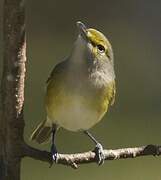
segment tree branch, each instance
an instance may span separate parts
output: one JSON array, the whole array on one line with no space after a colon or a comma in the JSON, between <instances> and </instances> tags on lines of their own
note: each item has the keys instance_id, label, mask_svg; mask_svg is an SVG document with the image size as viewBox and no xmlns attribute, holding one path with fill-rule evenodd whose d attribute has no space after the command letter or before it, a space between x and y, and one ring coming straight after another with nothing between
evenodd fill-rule
<instances>
[{"instance_id":1,"label":"tree branch","mask_svg":"<svg viewBox=\"0 0 161 180\"><path fill-rule=\"evenodd\" d=\"M23 143L24 121L23 116L24 94L25 69L26 57L26 50L25 27L25 9L24 0L4 0L3 5L3 70L1 82L1 90L0 95L1 99L0 104L1 111L0 118L0 168L1 166L0 180L10 180L8 179L16 180L20 180L21 155L21 144Z\"/></svg>"},{"instance_id":2,"label":"tree branch","mask_svg":"<svg viewBox=\"0 0 161 180\"><path fill-rule=\"evenodd\" d=\"M148 145L144 146L131 148L126 148L110 150L104 150L106 160L113 160L120 159L133 158L137 157L150 155L157 156L161 155L161 146L155 145ZM60 164L66 165L76 169L78 168L78 164L82 164L96 162L96 158L95 153L94 151L89 151L89 152L70 154L59 154L58 156L57 163ZM26 145L23 147L24 151L24 156L30 157L35 159L50 163L51 164L52 163L51 154L50 152L44 151L39 150L32 147L28 145Z\"/></svg>"}]
</instances>

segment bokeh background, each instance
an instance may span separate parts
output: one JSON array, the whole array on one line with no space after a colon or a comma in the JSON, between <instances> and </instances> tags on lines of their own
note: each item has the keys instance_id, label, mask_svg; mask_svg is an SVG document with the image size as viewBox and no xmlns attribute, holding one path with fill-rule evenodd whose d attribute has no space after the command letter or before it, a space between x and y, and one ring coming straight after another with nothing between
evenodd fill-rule
<instances>
[{"instance_id":1,"label":"bokeh background","mask_svg":"<svg viewBox=\"0 0 161 180\"><path fill-rule=\"evenodd\" d=\"M45 1L31 0L26 1L27 39L27 67L25 97L25 118L26 122L25 131L25 140L35 147L48 150L50 146L48 144L40 146L28 140L33 128L41 121L45 119L44 97L45 91L45 82L50 72L55 65L66 57L70 52L77 35L76 21L80 20L85 23L88 27L93 27L103 32L109 39L114 49L115 63L115 68L117 80L117 90L116 103L109 111L104 118L102 122L95 126L91 131L102 143L105 148L116 148L131 147L149 144L161 144L161 1L157 0L153 1L149 0L121 0L99 0L101 1L91 0L84 1L78 0L72 0L68 1L60 0L47 0ZM47 163L25 158L22 164L22 180L44 180L61 179L72 180L91 179L95 180L99 179L122 180L128 179L133 180L161 180L161 157L150 157L111 161L106 161L104 165L99 168L96 164L82 165L76 170L60 165L53 165L51 169ZM60 152L66 153L87 151L94 148L92 143L83 134L69 132L61 129L57 135L56 143ZM2 65L2 47L0 49L0 65ZM0 0L0 5L2 11L2 0Z\"/></svg>"}]
</instances>

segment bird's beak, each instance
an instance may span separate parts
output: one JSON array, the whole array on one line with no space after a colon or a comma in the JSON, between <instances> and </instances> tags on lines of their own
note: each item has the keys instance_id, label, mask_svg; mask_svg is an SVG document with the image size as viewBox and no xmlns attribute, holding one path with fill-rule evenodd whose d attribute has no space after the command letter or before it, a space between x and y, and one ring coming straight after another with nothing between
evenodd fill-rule
<instances>
[{"instance_id":1,"label":"bird's beak","mask_svg":"<svg viewBox=\"0 0 161 180\"><path fill-rule=\"evenodd\" d=\"M88 41L88 36L87 35L88 31L86 27L82 22L78 21L77 24L77 28L78 26L79 33L83 38L85 41Z\"/></svg>"}]
</instances>

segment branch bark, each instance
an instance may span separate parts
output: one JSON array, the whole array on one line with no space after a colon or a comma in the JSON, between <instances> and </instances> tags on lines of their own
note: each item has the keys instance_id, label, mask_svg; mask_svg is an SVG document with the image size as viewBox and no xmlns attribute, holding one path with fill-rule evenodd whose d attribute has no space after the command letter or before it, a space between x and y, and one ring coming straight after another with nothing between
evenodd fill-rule
<instances>
[{"instance_id":1,"label":"branch bark","mask_svg":"<svg viewBox=\"0 0 161 180\"><path fill-rule=\"evenodd\" d=\"M161 146L155 145L148 145L144 146L131 148L125 148L112 150L104 150L106 160L113 160L120 159L133 158L137 157L150 155L157 156L161 155ZM88 163L97 162L95 154L95 152L91 151L88 152L71 154L59 154L58 156L57 163L65 165L70 166L75 169L77 169L79 164L83 164ZM34 148L27 145L25 145L24 148L24 156L30 157L36 159L36 160L40 160L52 164L51 153L50 153L46 151L42 151Z\"/></svg>"},{"instance_id":2,"label":"branch bark","mask_svg":"<svg viewBox=\"0 0 161 180\"><path fill-rule=\"evenodd\" d=\"M24 0L4 0L3 9L3 71L1 85L1 102L0 133L0 164L1 168L0 179L6 180L10 179L15 180L19 180L20 178L21 148L23 141L23 136L24 124L23 115L24 93L24 87L25 69L26 53L25 30L25 19L24 4Z\"/></svg>"}]
</instances>

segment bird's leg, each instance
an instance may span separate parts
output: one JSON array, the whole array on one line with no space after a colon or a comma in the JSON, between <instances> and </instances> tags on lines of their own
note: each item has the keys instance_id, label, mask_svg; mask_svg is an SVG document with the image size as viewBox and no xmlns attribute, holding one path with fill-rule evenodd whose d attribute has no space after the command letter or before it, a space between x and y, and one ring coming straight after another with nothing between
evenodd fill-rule
<instances>
[{"instance_id":1,"label":"bird's leg","mask_svg":"<svg viewBox=\"0 0 161 180\"><path fill-rule=\"evenodd\" d=\"M94 151L96 153L96 157L98 164L98 165L102 165L104 163L105 157L103 149L103 146L93 137L91 133L89 133L86 129L84 132L96 145Z\"/></svg>"},{"instance_id":2,"label":"bird's leg","mask_svg":"<svg viewBox=\"0 0 161 180\"><path fill-rule=\"evenodd\" d=\"M51 149L52 159L56 164L57 162L57 156L58 154L57 149L55 143L55 136L57 128L56 125L52 125L52 142Z\"/></svg>"}]
</instances>

